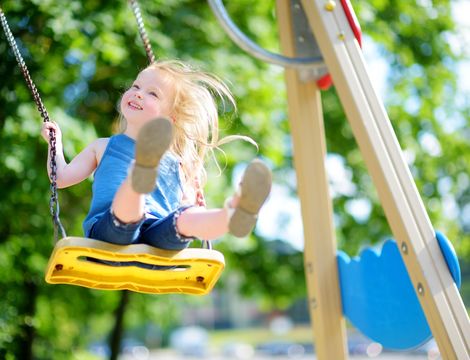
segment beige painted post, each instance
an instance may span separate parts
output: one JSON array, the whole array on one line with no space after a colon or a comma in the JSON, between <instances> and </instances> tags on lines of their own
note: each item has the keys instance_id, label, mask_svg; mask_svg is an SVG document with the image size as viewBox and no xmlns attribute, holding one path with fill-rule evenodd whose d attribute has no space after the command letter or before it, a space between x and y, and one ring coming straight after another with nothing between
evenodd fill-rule
<instances>
[{"instance_id":1,"label":"beige painted post","mask_svg":"<svg viewBox=\"0 0 470 360\"><path fill-rule=\"evenodd\" d=\"M297 177L298 193L301 203L305 242L304 251L305 272L308 290L309 309L313 326L313 332L317 357L324 360L334 359L336 360L347 359L347 352L345 323L342 313L336 257L337 246L332 218L332 208L325 166L326 149L321 101L321 94L314 81L302 82L296 70L286 69L285 74L287 89L289 119L293 141L294 161ZM282 0L277 2L277 13L280 32L281 46L284 54L293 56L295 52L290 12L290 1Z\"/></svg>"},{"instance_id":2,"label":"beige painted post","mask_svg":"<svg viewBox=\"0 0 470 360\"><path fill-rule=\"evenodd\" d=\"M371 83L362 54L341 7L331 0L301 0L311 27L333 79L347 116L379 195L393 233L399 244L404 261L431 329L440 349L442 356L446 359L470 359L470 321L463 302L451 277L436 240L433 228L405 161L385 110Z\"/></svg>"}]
</instances>

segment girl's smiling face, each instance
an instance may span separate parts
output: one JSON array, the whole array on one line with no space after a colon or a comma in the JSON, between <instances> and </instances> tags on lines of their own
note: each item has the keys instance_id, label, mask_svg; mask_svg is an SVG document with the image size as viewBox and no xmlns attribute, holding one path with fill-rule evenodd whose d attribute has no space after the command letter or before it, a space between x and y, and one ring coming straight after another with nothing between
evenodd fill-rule
<instances>
[{"instance_id":1,"label":"girl's smiling face","mask_svg":"<svg viewBox=\"0 0 470 360\"><path fill-rule=\"evenodd\" d=\"M144 69L137 77L130 88L125 92L121 99L120 108L122 114L128 122L130 124L134 123L142 125L148 121L160 116L170 118L172 114L172 106L174 98L174 89L171 83L171 77L166 73L158 69Z\"/></svg>"}]
</instances>

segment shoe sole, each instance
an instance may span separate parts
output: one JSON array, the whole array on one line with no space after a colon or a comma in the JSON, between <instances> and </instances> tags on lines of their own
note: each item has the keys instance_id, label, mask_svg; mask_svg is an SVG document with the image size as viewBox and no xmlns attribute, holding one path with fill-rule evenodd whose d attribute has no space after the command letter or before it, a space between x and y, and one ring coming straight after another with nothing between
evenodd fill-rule
<instances>
[{"instance_id":1,"label":"shoe sole","mask_svg":"<svg viewBox=\"0 0 470 360\"><path fill-rule=\"evenodd\" d=\"M270 171L265 164L258 160L253 160L245 171L240 185L241 191L240 200L231 217L229 223L229 232L235 236L240 237L245 237L252 231L256 223L258 213L270 193L272 180Z\"/></svg>"},{"instance_id":2,"label":"shoe sole","mask_svg":"<svg viewBox=\"0 0 470 360\"><path fill-rule=\"evenodd\" d=\"M157 175L157 168L161 158L168 149L173 139L173 125L167 118L158 118L144 125L137 136L135 151L135 162L131 176L131 185L135 192L142 193L150 193L155 188Z\"/></svg>"}]
</instances>

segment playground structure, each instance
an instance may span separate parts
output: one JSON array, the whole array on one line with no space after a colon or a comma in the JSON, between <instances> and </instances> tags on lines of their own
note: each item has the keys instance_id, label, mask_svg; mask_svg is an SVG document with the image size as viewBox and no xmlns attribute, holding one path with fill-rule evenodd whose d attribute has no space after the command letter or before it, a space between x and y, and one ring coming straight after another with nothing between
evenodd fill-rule
<instances>
[{"instance_id":1,"label":"playground structure","mask_svg":"<svg viewBox=\"0 0 470 360\"><path fill-rule=\"evenodd\" d=\"M349 1L343 0L339 3L329 0L277 0L277 8L281 48L286 57L270 53L259 48L234 27L219 0L209 0L210 5L229 34L241 47L259 58L287 67L285 75L299 195L301 202L305 241L304 255L309 307L311 315L318 359L347 359L345 317L368 336L398 349L417 346L433 334L444 359L470 359L470 321L457 288L460 281L458 262L449 241L433 228L404 159L386 112L371 83L360 49L360 29ZM212 289L224 266L223 255L210 249L190 249L179 252L159 251L144 245L122 247L82 238L67 237L58 217L57 193L54 185L50 211L54 220L56 241L59 231L63 238L57 244L49 262L45 280L52 283L64 283L110 290L123 289L152 293L174 292L204 295ZM397 290L387 297L384 292L378 292L373 300L367 290L367 282L360 271L350 277L351 269L358 263L337 251L325 164L326 148L320 90L331 85L333 80L356 139L378 192L396 242L386 242L379 257L371 251L362 252L360 261L367 266L382 267L384 276L377 281L392 285L404 283L403 287L388 287ZM48 115L17 48L2 11L0 11L2 25L44 121ZM367 311L368 305L374 302L385 306L391 295L406 305L390 308L399 310L380 319L379 325L373 324L381 314ZM130 0L150 63L155 61L136 1ZM104 265L95 261L129 262L124 268L110 266L103 271ZM407 324L393 323L393 317L408 316ZM152 270L135 267L136 262L158 267ZM365 283L351 291L347 289L352 282ZM363 308L354 304L362 302Z\"/></svg>"},{"instance_id":2,"label":"playground structure","mask_svg":"<svg viewBox=\"0 0 470 360\"><path fill-rule=\"evenodd\" d=\"M260 59L284 66L288 100L288 111L292 134L299 197L301 201L305 243L304 248L305 271L308 290L308 301L315 337L316 352L319 359L347 359L345 316L351 319L345 311L348 298L342 298L344 284L339 281L345 277L339 273L337 249L332 216L332 207L325 166L326 148L320 90L329 86L332 79L366 164L377 190L388 221L396 241L385 247L392 248L406 266L405 275L409 276L415 299L419 300L418 309L426 314L422 329L428 324L444 359L470 359L470 321L456 285L459 281L458 263L450 243L441 233L436 235L406 163L385 109L370 80L360 48L360 29L353 10L348 0L337 2L329 0L277 0L277 11L281 48L286 57L272 54L259 48L242 34L231 21L220 0L209 0L210 5L229 36L244 49ZM389 332L398 339L394 344L399 348L415 347L429 338L424 328L422 339L402 339L402 333L397 324L381 323L373 333L365 333L368 337L380 336L377 331ZM395 281L409 281L405 278L393 278L396 267L387 270ZM400 303L402 294L393 294ZM419 322L418 313L411 321ZM372 260L371 256L364 256L364 261ZM375 319L366 319L366 323Z\"/></svg>"}]
</instances>

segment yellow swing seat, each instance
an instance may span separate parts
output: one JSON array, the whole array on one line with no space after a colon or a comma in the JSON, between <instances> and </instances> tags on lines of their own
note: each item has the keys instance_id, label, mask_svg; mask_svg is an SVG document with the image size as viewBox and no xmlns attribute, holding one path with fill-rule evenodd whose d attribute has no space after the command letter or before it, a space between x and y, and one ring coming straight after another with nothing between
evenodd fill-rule
<instances>
[{"instance_id":1,"label":"yellow swing seat","mask_svg":"<svg viewBox=\"0 0 470 360\"><path fill-rule=\"evenodd\" d=\"M179 251L164 250L143 244L123 246L108 243L92 239L77 237L67 237L58 241L49 260L45 278L47 283L76 285L90 288L106 290L129 290L143 293L158 294L173 293L203 295L211 291L218 279L225 265L224 256L216 250L200 248L190 248ZM136 263L144 264L158 267L151 269L140 267ZM102 262L119 262L115 265Z\"/></svg>"}]
</instances>

